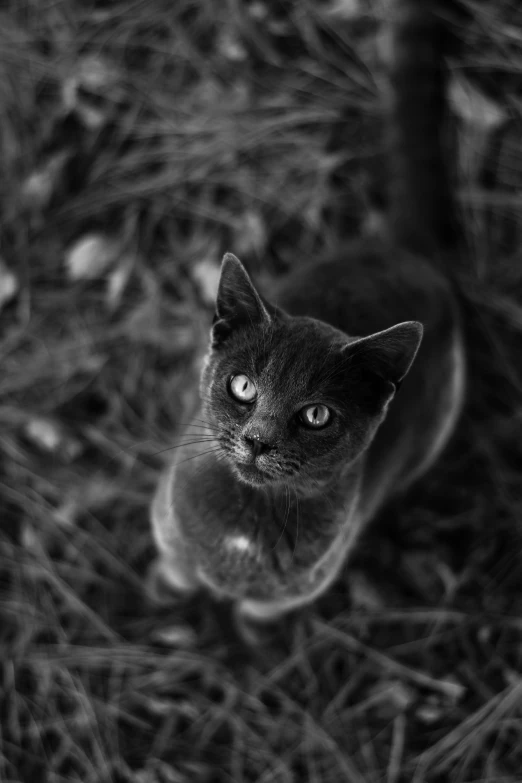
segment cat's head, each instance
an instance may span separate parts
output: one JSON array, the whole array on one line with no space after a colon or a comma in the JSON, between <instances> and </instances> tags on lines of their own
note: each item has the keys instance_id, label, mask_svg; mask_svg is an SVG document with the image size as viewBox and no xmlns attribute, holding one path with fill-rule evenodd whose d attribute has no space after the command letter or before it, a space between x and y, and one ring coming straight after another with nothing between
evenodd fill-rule
<instances>
[{"instance_id":1,"label":"cat's head","mask_svg":"<svg viewBox=\"0 0 522 783\"><path fill-rule=\"evenodd\" d=\"M201 393L206 418L218 431L222 448L237 477L252 486L287 483L312 493L340 467L356 460L370 443L399 385L410 368L422 338L422 325L417 322L405 322L378 333L360 338L353 338L323 322L308 317L293 317L265 301L258 293L243 266L232 254L226 254L223 261L209 351L201 380Z\"/></svg>"}]
</instances>

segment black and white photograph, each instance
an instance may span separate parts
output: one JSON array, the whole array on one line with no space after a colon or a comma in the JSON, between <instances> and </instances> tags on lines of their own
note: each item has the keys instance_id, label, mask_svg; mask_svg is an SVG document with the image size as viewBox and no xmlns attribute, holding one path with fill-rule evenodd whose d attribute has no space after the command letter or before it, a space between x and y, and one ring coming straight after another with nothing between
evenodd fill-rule
<instances>
[{"instance_id":1,"label":"black and white photograph","mask_svg":"<svg viewBox=\"0 0 522 783\"><path fill-rule=\"evenodd\" d=\"M522 779L522 5L516 0L0 0L0 783L520 783Z\"/></svg>"}]
</instances>

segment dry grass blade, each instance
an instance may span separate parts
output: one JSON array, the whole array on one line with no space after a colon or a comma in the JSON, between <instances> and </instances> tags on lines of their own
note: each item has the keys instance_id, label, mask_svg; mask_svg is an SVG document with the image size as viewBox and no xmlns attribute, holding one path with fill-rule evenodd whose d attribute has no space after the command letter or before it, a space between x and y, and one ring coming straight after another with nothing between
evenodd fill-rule
<instances>
[{"instance_id":1,"label":"dry grass blade","mask_svg":"<svg viewBox=\"0 0 522 783\"><path fill-rule=\"evenodd\" d=\"M422 780L426 770L441 773L447 772L458 764L470 767L476 759L490 743L493 734L501 736L507 723L514 734L513 747L518 746L518 756L522 745L522 718L521 714L522 694L522 681L517 684L497 694L479 709L470 715L455 728L419 757L418 780Z\"/></svg>"},{"instance_id":2,"label":"dry grass blade","mask_svg":"<svg viewBox=\"0 0 522 783\"><path fill-rule=\"evenodd\" d=\"M464 687L454 682L433 677L423 672L400 663L392 658L370 647L346 632L317 620L313 624L316 632L339 642L349 650L356 653L361 653L382 668L386 672L403 678L415 684L443 694L451 698L460 698L464 691Z\"/></svg>"}]
</instances>

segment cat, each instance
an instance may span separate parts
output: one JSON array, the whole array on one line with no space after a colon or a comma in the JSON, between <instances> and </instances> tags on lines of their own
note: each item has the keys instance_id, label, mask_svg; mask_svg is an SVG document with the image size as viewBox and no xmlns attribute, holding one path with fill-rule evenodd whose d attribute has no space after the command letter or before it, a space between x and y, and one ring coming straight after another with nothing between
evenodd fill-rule
<instances>
[{"instance_id":1,"label":"cat","mask_svg":"<svg viewBox=\"0 0 522 783\"><path fill-rule=\"evenodd\" d=\"M465 395L465 353L458 300L444 267L460 254L460 233L442 131L446 122L446 71L443 60L455 42L442 12L453 5L422 0L395 0L391 25L390 105L390 207L387 233L379 237L362 237L329 257L298 267L262 296L239 260L229 252L223 259L209 346L201 374L198 405L169 469L162 476L152 506L152 530L159 554L150 581L185 596L202 587L233 602L239 618L267 623L312 602L332 584L352 551L360 533L385 502L428 470L444 449L457 423Z\"/></svg>"}]
</instances>

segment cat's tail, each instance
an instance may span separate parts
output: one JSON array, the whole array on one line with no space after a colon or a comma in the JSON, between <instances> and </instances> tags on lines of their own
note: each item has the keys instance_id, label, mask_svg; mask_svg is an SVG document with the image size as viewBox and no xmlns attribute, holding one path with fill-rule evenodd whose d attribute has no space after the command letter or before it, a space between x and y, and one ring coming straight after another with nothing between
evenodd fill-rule
<instances>
[{"instance_id":1,"label":"cat's tail","mask_svg":"<svg viewBox=\"0 0 522 783\"><path fill-rule=\"evenodd\" d=\"M387 40L389 52L390 96L389 148L390 162L390 227L395 240L401 247L430 256L444 254L459 247L463 238L453 184L456 166L455 131L449 121L448 88L449 71L446 57L458 51L459 35L458 24L463 20L457 0L393 0L390 8L390 34Z\"/></svg>"}]
</instances>

